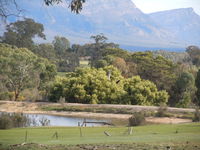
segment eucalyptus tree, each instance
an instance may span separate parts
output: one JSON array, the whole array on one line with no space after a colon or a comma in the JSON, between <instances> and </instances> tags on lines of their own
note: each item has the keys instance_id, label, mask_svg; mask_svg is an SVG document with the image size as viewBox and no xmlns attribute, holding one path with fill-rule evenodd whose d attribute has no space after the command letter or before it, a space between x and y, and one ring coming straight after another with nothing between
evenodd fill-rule
<instances>
[{"instance_id":1,"label":"eucalyptus tree","mask_svg":"<svg viewBox=\"0 0 200 150\"><path fill-rule=\"evenodd\" d=\"M0 69L1 67L0 73L3 83L8 89L10 92L14 92L14 100L17 100L23 90L27 88L31 88L35 87L39 89L44 89L46 83L52 80L56 74L56 70L55 66L51 64L46 60L37 56L26 48L19 48L5 44L0 44Z\"/></svg>"},{"instance_id":2,"label":"eucalyptus tree","mask_svg":"<svg viewBox=\"0 0 200 150\"><path fill-rule=\"evenodd\" d=\"M45 39L45 34L43 33L44 29L43 25L34 21L33 19L27 18L23 20L19 20L13 23L11 23L6 26L6 30L1 38L1 40L4 44L5 43L16 46L19 48L20 48L24 47L29 49L32 50L34 49L34 43L33 38L38 37L44 39Z\"/></svg>"}]
</instances>

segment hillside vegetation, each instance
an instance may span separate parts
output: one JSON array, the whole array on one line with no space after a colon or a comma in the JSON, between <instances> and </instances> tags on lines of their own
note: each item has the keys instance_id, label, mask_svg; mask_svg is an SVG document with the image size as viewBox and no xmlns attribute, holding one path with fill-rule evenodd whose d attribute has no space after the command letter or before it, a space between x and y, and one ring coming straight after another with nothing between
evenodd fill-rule
<instances>
[{"instance_id":1,"label":"hillside vegetation","mask_svg":"<svg viewBox=\"0 0 200 150\"><path fill-rule=\"evenodd\" d=\"M71 45L69 40L65 37L55 36L54 40L50 43L44 43L38 44L33 41L34 36L45 39L44 28L42 24L36 22L32 19L26 19L14 22L8 25L1 39L0 50L0 65L1 69L0 74L0 100L20 100L37 101L35 100L58 102L58 101L74 103L99 104L120 104L143 105L159 105L164 104L175 107L194 107L200 104L199 91L200 87L199 80L200 49L195 46L189 46L185 53L172 53L161 51L152 52L150 51L132 53L119 48L118 44L107 42L107 37L102 34L89 37L95 42L82 45L74 44Z\"/></svg>"}]
</instances>

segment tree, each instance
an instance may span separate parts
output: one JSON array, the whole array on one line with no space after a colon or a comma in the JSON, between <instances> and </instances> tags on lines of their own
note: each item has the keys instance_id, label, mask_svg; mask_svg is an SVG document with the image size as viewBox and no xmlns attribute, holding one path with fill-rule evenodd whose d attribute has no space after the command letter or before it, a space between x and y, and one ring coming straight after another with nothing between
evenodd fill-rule
<instances>
[{"instance_id":1,"label":"tree","mask_svg":"<svg viewBox=\"0 0 200 150\"><path fill-rule=\"evenodd\" d=\"M166 103L168 99L168 94L164 91L158 91L155 85L151 82L146 80L142 80L139 76L127 79L124 79L121 75L120 71L116 68L112 66L105 66L107 67L97 69L93 68L82 68L75 71L76 72L69 73L64 77L58 77L55 82L51 88L50 95L50 101L59 101L60 97L64 97L67 102L78 103L90 103L97 104L95 103L104 104L127 104L150 105L158 105L161 103Z\"/></svg>"},{"instance_id":2,"label":"tree","mask_svg":"<svg viewBox=\"0 0 200 150\"><path fill-rule=\"evenodd\" d=\"M97 35L91 35L93 36L89 37L95 41L95 44L99 44L107 42L105 41L108 40L107 37L105 37L102 33Z\"/></svg>"},{"instance_id":3,"label":"tree","mask_svg":"<svg viewBox=\"0 0 200 150\"><path fill-rule=\"evenodd\" d=\"M200 48L196 46L189 46L188 48L187 46L186 52L189 54L193 64L197 66L200 66Z\"/></svg>"},{"instance_id":4,"label":"tree","mask_svg":"<svg viewBox=\"0 0 200 150\"><path fill-rule=\"evenodd\" d=\"M77 14L82 10L83 4L83 2L84 4L86 0L71 0L70 4L69 5L70 9L71 7L71 11ZM58 4L62 2L62 0L44 0L44 1L47 6L55 4L55 3Z\"/></svg>"},{"instance_id":5,"label":"tree","mask_svg":"<svg viewBox=\"0 0 200 150\"><path fill-rule=\"evenodd\" d=\"M54 46L54 48L56 52L57 56L59 56L59 57L63 55L63 54L67 52L67 51L70 47L70 43L69 40L64 37L55 36L53 42L52 42Z\"/></svg>"},{"instance_id":6,"label":"tree","mask_svg":"<svg viewBox=\"0 0 200 150\"><path fill-rule=\"evenodd\" d=\"M48 62L48 61L38 57L26 48L19 48L15 47L5 44L0 44L0 66L1 70L0 71L0 75L4 81L4 85L10 90L8 91L14 92L14 100L17 100L21 92L26 88L30 88L35 87L40 88L45 82L49 81L54 78L56 69L55 70L55 66L49 63Z\"/></svg>"},{"instance_id":7,"label":"tree","mask_svg":"<svg viewBox=\"0 0 200 150\"><path fill-rule=\"evenodd\" d=\"M123 94L123 82L117 84L116 81L121 80L122 80L122 78L119 71L115 68L111 66L108 67L99 69L91 68L83 68L79 69L74 72L70 73L68 73L66 77L62 78L58 78L51 89L51 91L50 100L55 101L59 100L60 97L65 97L66 102L85 103L108 103L113 104L120 103L121 97ZM112 72L111 76L109 80L108 73L109 71Z\"/></svg>"},{"instance_id":8,"label":"tree","mask_svg":"<svg viewBox=\"0 0 200 150\"><path fill-rule=\"evenodd\" d=\"M87 51L89 50L90 52L89 56L91 56L91 66L93 67L95 67L100 64L97 63L99 63L98 61L103 58L104 53L105 53L104 51L108 48L118 48L118 45L113 43L107 43L106 41L108 40L107 37L105 37L102 33L100 34L91 36L91 37L89 38L94 39L94 43L89 45L89 47Z\"/></svg>"},{"instance_id":9,"label":"tree","mask_svg":"<svg viewBox=\"0 0 200 150\"><path fill-rule=\"evenodd\" d=\"M137 63L137 71L139 76L140 74L141 78L149 80L155 83L159 90L167 90L168 92L171 90L172 84L173 86L175 82L177 77L176 73L177 65L168 60L161 56L153 56L152 52L137 52L132 54L132 63L133 61L136 65Z\"/></svg>"},{"instance_id":10,"label":"tree","mask_svg":"<svg viewBox=\"0 0 200 150\"><path fill-rule=\"evenodd\" d=\"M195 81L196 89L197 87L196 96L195 103L200 106L200 68L197 73L197 75Z\"/></svg>"},{"instance_id":11,"label":"tree","mask_svg":"<svg viewBox=\"0 0 200 150\"><path fill-rule=\"evenodd\" d=\"M112 65L119 69L122 73L123 77L126 73L127 75L128 69L128 67L124 59L119 57L116 57L113 62Z\"/></svg>"},{"instance_id":12,"label":"tree","mask_svg":"<svg viewBox=\"0 0 200 150\"><path fill-rule=\"evenodd\" d=\"M58 58L58 60L56 64L58 69L58 71L63 72L70 72L75 70L75 68L79 66L79 59L77 55L75 53L71 52L66 52L68 53L63 54L61 58Z\"/></svg>"},{"instance_id":13,"label":"tree","mask_svg":"<svg viewBox=\"0 0 200 150\"><path fill-rule=\"evenodd\" d=\"M34 48L33 52L41 57L46 58L51 62L55 64L56 64L57 58L56 59L56 55L53 45L50 43L46 43L44 44L40 44L34 47Z\"/></svg>"},{"instance_id":14,"label":"tree","mask_svg":"<svg viewBox=\"0 0 200 150\"><path fill-rule=\"evenodd\" d=\"M57 60L56 64L58 69L58 71L65 72L74 71L77 66L79 66L79 61L78 54L76 54L76 47L74 44L72 48L70 48L70 43L68 39L64 37L62 37L56 36L53 41L52 44L54 45L54 49L56 54Z\"/></svg>"},{"instance_id":15,"label":"tree","mask_svg":"<svg viewBox=\"0 0 200 150\"><path fill-rule=\"evenodd\" d=\"M169 96L167 92L165 91L158 91L155 84L147 80L143 80L138 76L134 76L134 77L126 79L124 84L124 88L126 92L126 95L123 97L125 97L128 104L137 105L158 105L162 103L166 104L165 103L168 101Z\"/></svg>"},{"instance_id":16,"label":"tree","mask_svg":"<svg viewBox=\"0 0 200 150\"><path fill-rule=\"evenodd\" d=\"M171 106L186 107L189 105L194 97L195 91L196 91L195 86L195 81L194 76L190 73L186 72L182 72L176 81L175 86L173 88L173 92L172 97L169 102Z\"/></svg>"},{"instance_id":17,"label":"tree","mask_svg":"<svg viewBox=\"0 0 200 150\"><path fill-rule=\"evenodd\" d=\"M45 36L43 32L44 30L43 25L39 23L36 23L33 19L29 19L27 18L24 20L15 22L10 24L6 26L6 33L5 31L2 37L1 36L1 41L8 44L18 46L16 47L20 48L24 47L27 48L31 50L34 48L34 43L33 38L37 36L38 37L45 39Z\"/></svg>"},{"instance_id":18,"label":"tree","mask_svg":"<svg viewBox=\"0 0 200 150\"><path fill-rule=\"evenodd\" d=\"M0 15L1 19L5 20L8 18L6 17L14 16L19 17L23 15L21 14L25 11L21 9L16 0L0 0ZM77 14L82 10L83 4L84 2L85 4L85 0L70 0L69 5L69 6L71 9L71 11ZM43 0L44 3L48 6L58 4L63 2L63 0Z\"/></svg>"}]
</instances>

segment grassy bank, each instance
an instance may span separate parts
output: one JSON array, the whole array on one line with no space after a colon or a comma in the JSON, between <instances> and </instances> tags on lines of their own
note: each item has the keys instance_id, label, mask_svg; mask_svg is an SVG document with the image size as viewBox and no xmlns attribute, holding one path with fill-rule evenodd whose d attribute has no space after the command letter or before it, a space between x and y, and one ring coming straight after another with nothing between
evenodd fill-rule
<instances>
[{"instance_id":1,"label":"grassy bank","mask_svg":"<svg viewBox=\"0 0 200 150\"><path fill-rule=\"evenodd\" d=\"M41 110L46 111L55 111L62 112L60 111L75 112L85 112L100 113L123 114L133 114L138 110L136 110L132 108L114 108L107 107L89 106L85 105L81 106L71 106L67 105L63 106L60 105L56 106L43 106L42 105ZM163 116L161 117L174 117L186 119L192 119L194 115L194 113L192 112L176 112L176 113L168 111L166 107L166 109L167 110L163 111ZM141 111L144 113L145 117L156 116L157 116L157 110L143 110L145 111Z\"/></svg>"},{"instance_id":2,"label":"grassy bank","mask_svg":"<svg viewBox=\"0 0 200 150\"><path fill-rule=\"evenodd\" d=\"M124 143L127 146L135 145L144 149L144 144L150 145L148 149L155 147L153 146L161 147L169 145L179 148L177 147L189 146L187 149L197 148L200 149L200 143L199 145L200 137L200 123L193 123L189 124L169 125L153 125L145 126L133 127L133 131L132 135L128 135L128 127L91 127L81 128L82 136L80 134L80 128L76 127L54 127L48 128L50 127L38 128L24 128L5 130L0 130L0 148L6 147L5 150L11 144L17 144L25 142L25 135L27 130L27 143L31 143L44 144L50 145L52 146L47 146L49 149L54 146L58 146L58 144L62 144L61 149L65 149L66 145L73 145L71 149L76 148L78 149L77 144L87 144L88 146L92 146L97 144L100 145L99 149L103 147L103 145L111 146L116 144L123 146ZM112 136L105 136L104 131L110 134ZM20 146L14 149L21 148L28 145ZM55 133L57 133L57 139L55 135Z\"/></svg>"}]
</instances>

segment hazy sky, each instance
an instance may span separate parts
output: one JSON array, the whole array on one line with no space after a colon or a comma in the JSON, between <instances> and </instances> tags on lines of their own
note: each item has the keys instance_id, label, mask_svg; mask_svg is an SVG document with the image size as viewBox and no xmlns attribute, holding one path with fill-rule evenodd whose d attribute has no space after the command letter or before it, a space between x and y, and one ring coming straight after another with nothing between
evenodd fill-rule
<instances>
[{"instance_id":1,"label":"hazy sky","mask_svg":"<svg viewBox=\"0 0 200 150\"><path fill-rule=\"evenodd\" d=\"M136 6L140 9L145 13L149 13L159 11L172 9L181 8L185 8L190 7L194 8L194 10L199 16L200 14L200 0L132 0Z\"/></svg>"}]
</instances>

